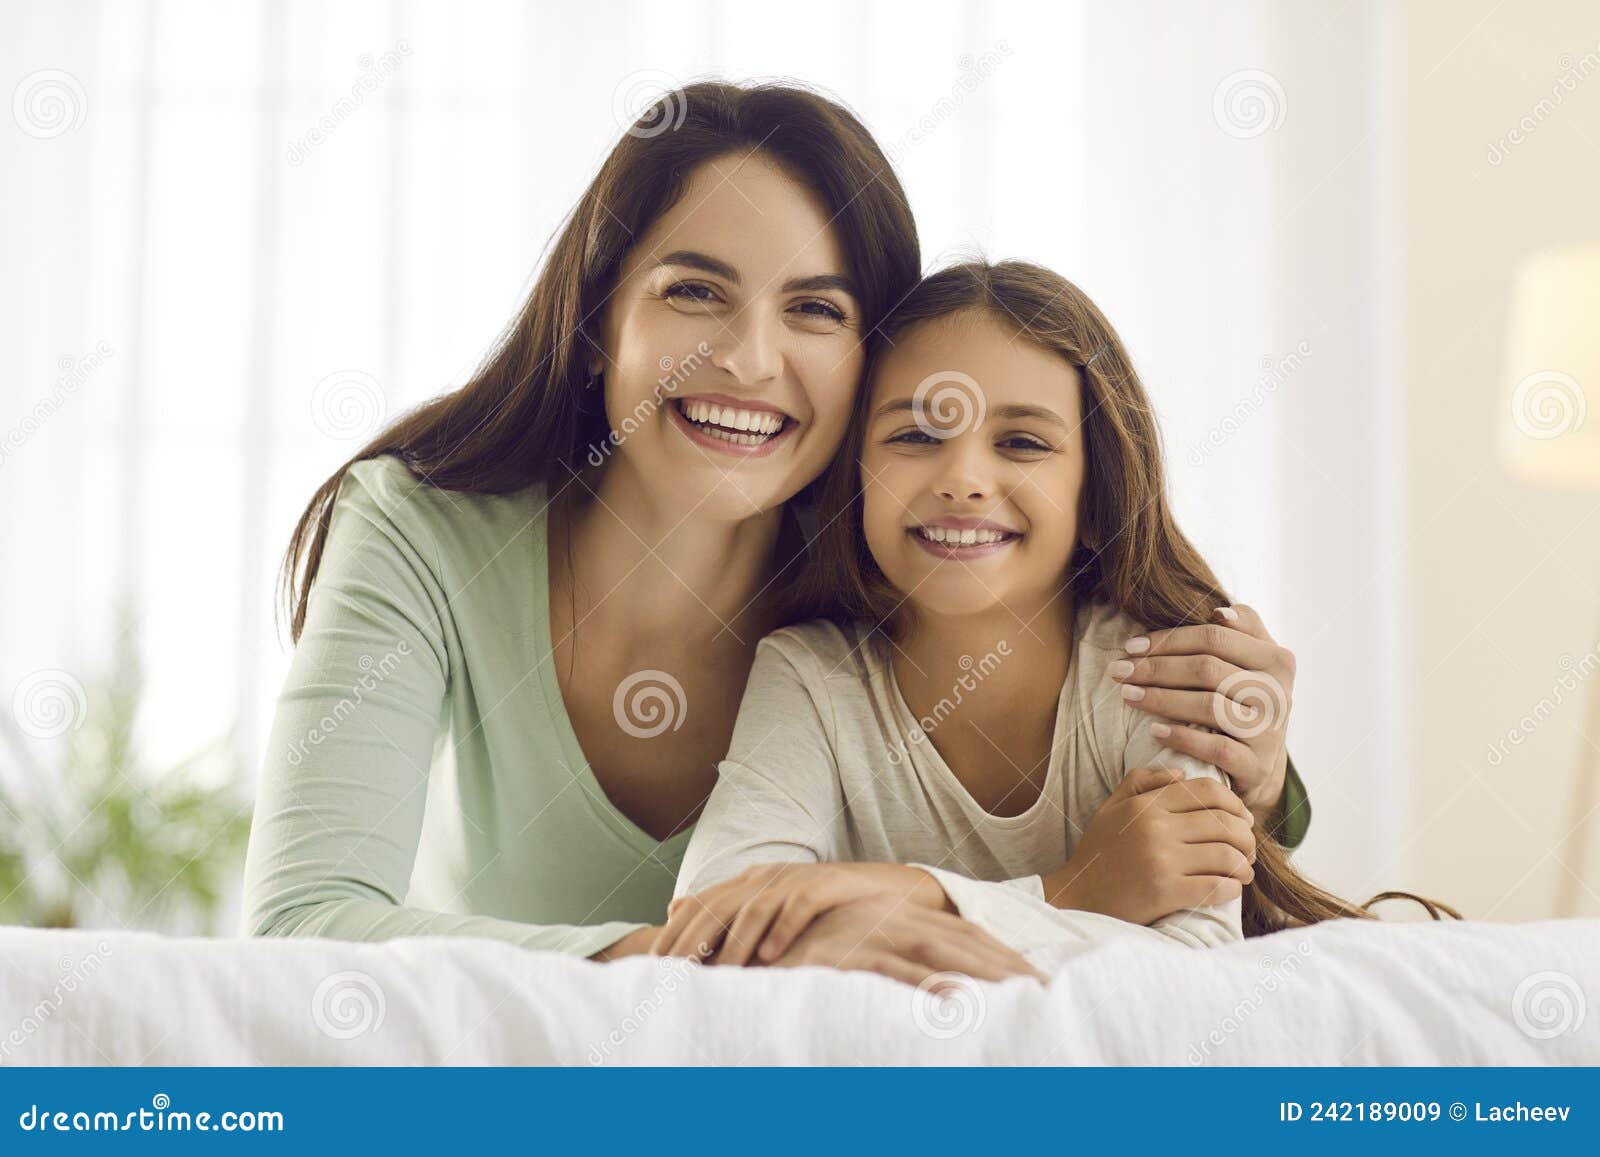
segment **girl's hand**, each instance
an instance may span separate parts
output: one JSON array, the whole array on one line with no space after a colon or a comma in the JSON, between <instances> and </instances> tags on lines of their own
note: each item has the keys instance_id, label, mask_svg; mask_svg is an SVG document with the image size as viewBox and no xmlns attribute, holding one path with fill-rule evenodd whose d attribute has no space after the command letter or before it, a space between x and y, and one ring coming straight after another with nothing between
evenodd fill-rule
<instances>
[{"instance_id":1,"label":"girl's hand","mask_svg":"<svg viewBox=\"0 0 1600 1157\"><path fill-rule=\"evenodd\" d=\"M784 954L772 962L775 967L815 965L874 972L918 987L939 973L957 973L979 980L998 981L1022 975L1042 982L1045 978L1020 955L965 919L918 904L909 904L893 894L883 893L835 907L811 922Z\"/></svg>"},{"instance_id":2,"label":"girl's hand","mask_svg":"<svg viewBox=\"0 0 1600 1157\"><path fill-rule=\"evenodd\" d=\"M680 897L669 906L667 923L656 937L650 950L655 954L713 959L716 964L741 965L776 961L813 920L839 906L873 896L886 896L897 902L942 909L950 903L933 876L917 868L884 863L761 864L692 896Z\"/></svg>"},{"instance_id":3,"label":"girl's hand","mask_svg":"<svg viewBox=\"0 0 1600 1157\"><path fill-rule=\"evenodd\" d=\"M1181 910L1208 907L1235 899L1252 879L1256 850L1250 814L1236 794L1216 779L1185 779L1180 771L1169 769L1137 769L1129 773L1094 816L1069 863L1044 879L1045 896L1056 907L1092 911L1144 925Z\"/></svg>"},{"instance_id":4,"label":"girl's hand","mask_svg":"<svg viewBox=\"0 0 1600 1157\"><path fill-rule=\"evenodd\" d=\"M1286 734L1295 675L1295 654L1275 642L1253 608L1238 604L1214 611L1214 623L1151 631L1126 642L1127 659L1111 665L1108 674L1122 685L1126 705L1161 718L1151 724L1151 733L1167 747L1194 756L1226 773L1252 813L1265 822L1277 806L1283 790L1287 763Z\"/></svg>"}]
</instances>

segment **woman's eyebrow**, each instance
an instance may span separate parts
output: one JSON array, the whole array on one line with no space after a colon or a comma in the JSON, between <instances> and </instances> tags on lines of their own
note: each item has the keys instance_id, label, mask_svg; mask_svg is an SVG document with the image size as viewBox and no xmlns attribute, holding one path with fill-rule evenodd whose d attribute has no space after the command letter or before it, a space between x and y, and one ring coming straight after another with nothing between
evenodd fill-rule
<instances>
[{"instance_id":1,"label":"woman's eyebrow","mask_svg":"<svg viewBox=\"0 0 1600 1157\"><path fill-rule=\"evenodd\" d=\"M702 252L687 250L678 250L663 256L655 267L679 266L697 269L721 278L735 285L743 284L737 270L725 262ZM833 290L845 293L855 299L860 299L854 284L849 278L835 274L818 274L785 281L781 292L810 292Z\"/></svg>"}]
</instances>

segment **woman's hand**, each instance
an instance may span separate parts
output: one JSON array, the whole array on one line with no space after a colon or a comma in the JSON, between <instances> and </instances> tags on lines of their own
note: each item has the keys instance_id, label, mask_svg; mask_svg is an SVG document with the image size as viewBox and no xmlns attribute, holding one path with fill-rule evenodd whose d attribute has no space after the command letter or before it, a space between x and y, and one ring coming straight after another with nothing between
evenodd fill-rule
<instances>
[{"instance_id":1,"label":"woman's hand","mask_svg":"<svg viewBox=\"0 0 1600 1157\"><path fill-rule=\"evenodd\" d=\"M711 959L718 964L739 965L776 961L813 920L840 905L878 895L924 907L944 909L949 903L942 888L928 872L902 865L882 863L819 863L758 865L692 896L680 897L669 906L667 924L656 937L650 950L656 954Z\"/></svg>"},{"instance_id":2,"label":"woman's hand","mask_svg":"<svg viewBox=\"0 0 1600 1157\"><path fill-rule=\"evenodd\" d=\"M784 954L771 963L776 967L813 965L874 972L916 986L941 973L959 973L978 980L997 981L1023 975L1042 982L1044 978L1022 956L970 922L952 914L905 901L891 894L879 894L832 908L808 925Z\"/></svg>"},{"instance_id":3,"label":"woman's hand","mask_svg":"<svg viewBox=\"0 0 1600 1157\"><path fill-rule=\"evenodd\" d=\"M1169 769L1138 769L1131 771L1093 817L1073 856L1064 867L1044 878L1045 896L1056 907L1092 911L1144 925L1177 911L1216 905L1239 897L1244 885L1252 882L1256 847L1250 814L1236 794L1216 779L1184 779L1181 772Z\"/></svg>"},{"instance_id":4,"label":"woman's hand","mask_svg":"<svg viewBox=\"0 0 1600 1157\"><path fill-rule=\"evenodd\" d=\"M1126 642L1127 659L1112 664L1108 674L1122 685L1127 706L1161 717L1151 724L1151 733L1167 747L1194 756L1226 773L1250 810L1265 822L1280 802L1287 766L1286 734L1295 675L1294 653L1274 641L1254 609L1238 603L1213 612L1214 623L1151 631Z\"/></svg>"},{"instance_id":5,"label":"woman's hand","mask_svg":"<svg viewBox=\"0 0 1600 1157\"><path fill-rule=\"evenodd\" d=\"M629 933L614 943L590 956L591 961L604 962L629 956L646 954L660 931L659 926L646 926Z\"/></svg>"}]
</instances>

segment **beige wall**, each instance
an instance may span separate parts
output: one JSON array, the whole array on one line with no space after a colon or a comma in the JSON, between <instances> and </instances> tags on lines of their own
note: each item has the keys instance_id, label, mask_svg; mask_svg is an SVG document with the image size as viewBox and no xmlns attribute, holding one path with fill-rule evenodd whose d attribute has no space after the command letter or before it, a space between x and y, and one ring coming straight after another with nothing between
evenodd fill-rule
<instances>
[{"instance_id":1,"label":"beige wall","mask_svg":"<svg viewBox=\"0 0 1600 1157\"><path fill-rule=\"evenodd\" d=\"M1572 793L1588 695L1600 693L1600 671L1579 683L1576 697L1559 686L1566 667L1596 650L1600 626L1600 492L1557 492L1513 481L1496 456L1498 426L1507 408L1501 372L1509 281L1519 260L1543 246L1600 241L1600 9L1585 0L1510 4L1428 1L1405 8L1405 223L1407 278L1408 447L1414 785L1410 825L1420 885L1477 918L1512 920L1552 916L1559 882L1576 858ZM1495 767L1489 749L1543 700L1556 708ZM1592 839L1580 912L1600 916L1600 839ZM1546 116L1534 111L1566 75L1573 77L1589 70ZM1535 116L1535 128L1507 151L1505 138L1524 116ZM1600 421L1600 383L1586 383L1590 423Z\"/></svg>"}]
</instances>

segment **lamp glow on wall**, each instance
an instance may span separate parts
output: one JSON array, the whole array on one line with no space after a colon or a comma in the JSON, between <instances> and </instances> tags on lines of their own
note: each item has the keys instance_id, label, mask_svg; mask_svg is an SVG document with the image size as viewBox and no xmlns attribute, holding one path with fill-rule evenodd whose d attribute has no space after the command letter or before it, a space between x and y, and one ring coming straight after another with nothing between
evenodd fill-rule
<instances>
[{"instance_id":1,"label":"lamp glow on wall","mask_svg":"<svg viewBox=\"0 0 1600 1157\"><path fill-rule=\"evenodd\" d=\"M1505 373L1511 392L1501 432L1503 457L1513 475L1527 481L1559 488L1600 488L1600 245L1549 250L1529 258L1520 268L1513 285ZM1600 800L1600 672L1585 664L1583 677L1589 681L1588 702L1574 785L1575 858L1560 881L1556 912L1565 916L1578 914L1582 884L1590 882L1587 868ZM1600 628L1586 640L1585 656L1593 656L1600 642Z\"/></svg>"}]
</instances>

